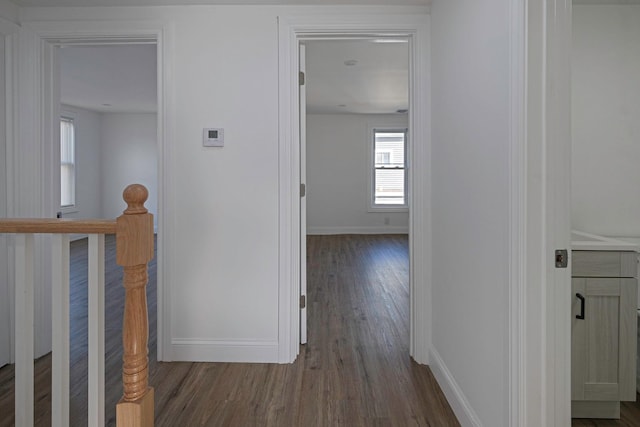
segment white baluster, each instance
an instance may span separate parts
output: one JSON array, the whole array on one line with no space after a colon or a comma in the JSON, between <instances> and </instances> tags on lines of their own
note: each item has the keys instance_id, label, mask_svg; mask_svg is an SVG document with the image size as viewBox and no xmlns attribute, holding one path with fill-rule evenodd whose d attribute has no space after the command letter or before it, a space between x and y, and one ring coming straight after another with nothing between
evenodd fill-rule
<instances>
[{"instance_id":1,"label":"white baluster","mask_svg":"<svg viewBox=\"0 0 640 427\"><path fill-rule=\"evenodd\" d=\"M89 337L88 348L88 400L89 410L88 422L90 426L103 427L105 418L104 399L104 294L104 235L89 235L88 293L88 333Z\"/></svg>"},{"instance_id":2,"label":"white baluster","mask_svg":"<svg viewBox=\"0 0 640 427\"><path fill-rule=\"evenodd\" d=\"M69 391L70 353L69 329L70 325L69 316L69 266L70 262L69 247L69 234L52 234L52 246L52 427L69 427Z\"/></svg>"},{"instance_id":3,"label":"white baluster","mask_svg":"<svg viewBox=\"0 0 640 427\"><path fill-rule=\"evenodd\" d=\"M15 333L15 426L33 426L34 420L34 279L34 234L16 234L15 239Z\"/></svg>"}]
</instances>

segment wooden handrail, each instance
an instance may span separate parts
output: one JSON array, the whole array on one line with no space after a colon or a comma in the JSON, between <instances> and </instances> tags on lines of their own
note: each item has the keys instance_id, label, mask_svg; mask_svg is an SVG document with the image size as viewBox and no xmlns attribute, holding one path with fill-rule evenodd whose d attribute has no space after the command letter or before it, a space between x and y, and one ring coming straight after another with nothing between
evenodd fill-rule
<instances>
[{"instance_id":1,"label":"wooden handrail","mask_svg":"<svg viewBox=\"0 0 640 427\"><path fill-rule=\"evenodd\" d=\"M31 218L17 219L0 219L0 233L31 233L54 234L115 234L117 230L116 225L116 220L102 219L59 219L37 218Z\"/></svg>"},{"instance_id":2,"label":"wooden handrail","mask_svg":"<svg viewBox=\"0 0 640 427\"><path fill-rule=\"evenodd\" d=\"M122 196L129 206L117 220L116 241L116 262L124 268L123 284L125 291L125 304L123 326L123 396L116 408L116 423L118 427L152 427L154 423L154 389L148 386L148 320L146 294L145 288L148 281L147 263L154 257L154 240L153 217L143 205L148 196L147 189L141 185L135 184L127 187Z\"/></svg>"}]
</instances>

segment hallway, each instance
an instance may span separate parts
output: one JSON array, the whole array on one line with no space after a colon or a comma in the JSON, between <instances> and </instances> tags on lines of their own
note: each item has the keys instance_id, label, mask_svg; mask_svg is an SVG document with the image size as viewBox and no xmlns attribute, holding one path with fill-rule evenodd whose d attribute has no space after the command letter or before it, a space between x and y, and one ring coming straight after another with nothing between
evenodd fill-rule
<instances>
[{"instance_id":1,"label":"hallway","mask_svg":"<svg viewBox=\"0 0 640 427\"><path fill-rule=\"evenodd\" d=\"M155 261L150 264L150 281L148 289L150 320L150 384L155 388L156 426L397 426L455 426L459 425L428 367L418 365L409 358L409 334L408 241L405 235L308 236L308 344L303 346L296 362L289 365L224 363L156 362L155 315ZM121 396L120 375L120 335L122 290L119 285L120 271L113 260L114 240L107 239L106 284L106 311L108 327L106 333L106 425L115 425L115 405ZM72 346L71 413L73 426L86 426L86 326L81 319L86 319L84 278L72 278ZM36 362L36 424L44 426L50 423L50 354ZM0 427L13 425L13 366L0 368ZM85 240L72 244L72 263L83 263Z\"/></svg>"}]
</instances>

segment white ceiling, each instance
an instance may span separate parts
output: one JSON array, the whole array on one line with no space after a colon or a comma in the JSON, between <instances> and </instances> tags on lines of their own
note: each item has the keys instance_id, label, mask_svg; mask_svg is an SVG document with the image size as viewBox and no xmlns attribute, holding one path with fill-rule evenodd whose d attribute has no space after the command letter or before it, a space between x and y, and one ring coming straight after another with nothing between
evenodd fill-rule
<instances>
[{"instance_id":1,"label":"white ceiling","mask_svg":"<svg viewBox=\"0 0 640 427\"><path fill-rule=\"evenodd\" d=\"M101 112L155 112L157 103L157 83L156 44L142 45L65 46L59 49L61 85L61 103Z\"/></svg>"},{"instance_id":2,"label":"white ceiling","mask_svg":"<svg viewBox=\"0 0 640 427\"><path fill-rule=\"evenodd\" d=\"M408 42L382 43L373 40L324 40L305 42L307 53L307 112L312 113L395 113L400 109L408 109ZM62 103L101 112L155 112L157 103L156 88L156 45L136 45L66 46L59 49ZM355 60L355 65L347 66L344 61Z\"/></svg>"},{"instance_id":3,"label":"white ceiling","mask_svg":"<svg viewBox=\"0 0 640 427\"><path fill-rule=\"evenodd\" d=\"M306 74L307 112L312 113L392 113L408 108L408 42L400 39L392 40L371 39L369 40L330 40L306 41ZM346 65L344 61L355 61L355 65Z\"/></svg>"},{"instance_id":4,"label":"white ceiling","mask_svg":"<svg viewBox=\"0 0 640 427\"><path fill-rule=\"evenodd\" d=\"M49 7L72 6L152 6L175 5L289 5L392 5L412 5L429 6L432 0L9 0L14 4L25 7ZM572 0L576 4L640 4L640 0Z\"/></svg>"},{"instance_id":5,"label":"white ceiling","mask_svg":"<svg viewBox=\"0 0 640 427\"><path fill-rule=\"evenodd\" d=\"M572 4L586 4L603 5L626 4L640 4L640 0L572 0Z\"/></svg>"},{"instance_id":6,"label":"white ceiling","mask_svg":"<svg viewBox=\"0 0 640 427\"><path fill-rule=\"evenodd\" d=\"M15 5L26 7L32 6L36 7L40 6L45 7L72 6L147 6L180 5L343 5L388 5L392 6L397 5L429 5L432 0L11 0Z\"/></svg>"}]
</instances>

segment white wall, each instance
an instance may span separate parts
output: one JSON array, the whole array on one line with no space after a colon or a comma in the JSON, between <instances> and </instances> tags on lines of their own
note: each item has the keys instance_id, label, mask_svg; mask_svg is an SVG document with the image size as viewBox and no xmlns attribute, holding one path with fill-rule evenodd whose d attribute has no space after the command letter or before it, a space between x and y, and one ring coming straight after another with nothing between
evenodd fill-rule
<instances>
[{"instance_id":1,"label":"white wall","mask_svg":"<svg viewBox=\"0 0 640 427\"><path fill-rule=\"evenodd\" d=\"M368 212L369 204L369 162L370 127L394 126L405 129L408 125L407 115L320 114L308 114L307 119L307 228L309 234L323 234L393 232L408 233L408 212ZM385 226L385 218L389 222Z\"/></svg>"},{"instance_id":2,"label":"white wall","mask_svg":"<svg viewBox=\"0 0 640 427\"><path fill-rule=\"evenodd\" d=\"M432 6L432 164L433 293L432 297L433 317L432 369L463 425L508 426L508 303L509 161L509 0L434 0Z\"/></svg>"},{"instance_id":3,"label":"white wall","mask_svg":"<svg viewBox=\"0 0 640 427\"><path fill-rule=\"evenodd\" d=\"M101 134L101 115L95 112L65 105L61 105L61 115L73 119L75 136L76 172L76 205L71 208L65 208L63 218L103 218L100 194L100 185L102 169L100 160Z\"/></svg>"},{"instance_id":4,"label":"white wall","mask_svg":"<svg viewBox=\"0 0 640 427\"><path fill-rule=\"evenodd\" d=\"M157 121L156 114L134 113L105 113L101 115L101 141L99 153L100 159L101 175L99 197L101 197L102 217L109 218L117 218L126 208L126 204L122 198L122 194L127 185L134 183L144 184L149 191L149 197L145 205L154 216L154 220L157 226L157 171L158 167L157 144Z\"/></svg>"},{"instance_id":5,"label":"white wall","mask_svg":"<svg viewBox=\"0 0 640 427\"><path fill-rule=\"evenodd\" d=\"M640 5L575 5L573 9L572 129L573 133L572 156L572 228L605 235L640 237L640 138Z\"/></svg>"},{"instance_id":6,"label":"white wall","mask_svg":"<svg viewBox=\"0 0 640 427\"><path fill-rule=\"evenodd\" d=\"M18 21L19 10L17 6L7 0L0 0L0 19L5 19L10 22L17 23Z\"/></svg>"},{"instance_id":7,"label":"white wall","mask_svg":"<svg viewBox=\"0 0 640 427\"><path fill-rule=\"evenodd\" d=\"M340 20L349 15L386 14L425 14L426 7L383 7L194 6L190 7L28 8L21 11L24 21L50 21L53 27L64 28L84 20L103 23L114 20L124 23L148 21L165 23L170 30L166 40L170 55L167 71L171 75L167 96L167 116L171 133L165 137L163 177L166 181L161 224L166 224L164 255L166 273L163 278L170 291L169 357L186 360L275 362L279 360L278 349L279 234L278 215L278 16L285 14L334 14ZM225 148L202 148L202 130L205 126L225 128Z\"/></svg>"}]
</instances>

